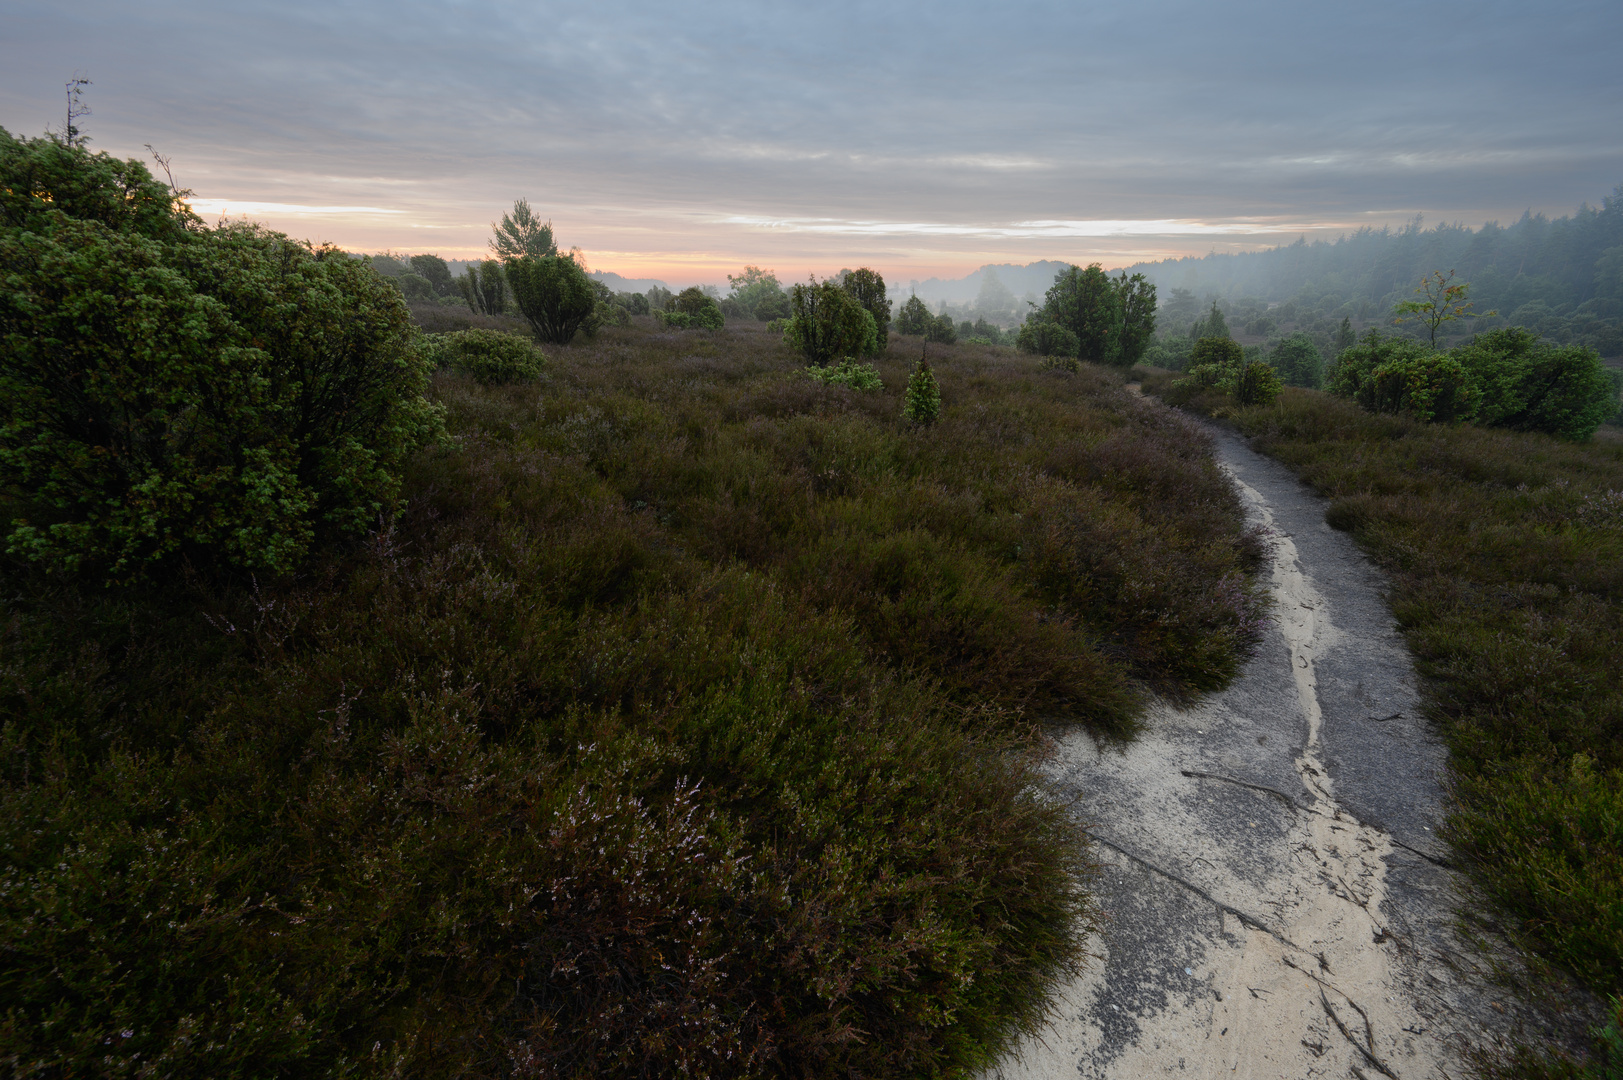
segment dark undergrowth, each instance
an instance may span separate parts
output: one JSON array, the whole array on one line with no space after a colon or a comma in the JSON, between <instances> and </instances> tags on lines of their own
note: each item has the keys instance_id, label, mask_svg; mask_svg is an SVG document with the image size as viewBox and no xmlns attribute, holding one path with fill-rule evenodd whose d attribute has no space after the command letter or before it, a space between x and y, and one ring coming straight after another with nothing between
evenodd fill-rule
<instances>
[{"instance_id":1,"label":"dark undergrowth","mask_svg":"<svg viewBox=\"0 0 1623 1080\"><path fill-rule=\"evenodd\" d=\"M1522 942L1600 994L1623 995L1623 582L1623 436L1604 427L1592 442L1576 444L1541 435L1432 424L1366 413L1355 404L1313 391L1288 389L1274 405L1247 408L1157 374L1146 379L1144 389L1190 409L1227 418L1261 451L1281 460L1331 500L1327 522L1351 533L1393 577L1391 603L1427 683L1428 709L1451 745L1455 806L1446 832L1484 894L1511 923ZM1522 1068L1540 1056L1527 1050L1506 1068ZM1623 1074L1623 1043L1614 1066Z\"/></svg>"},{"instance_id":2,"label":"dark undergrowth","mask_svg":"<svg viewBox=\"0 0 1623 1080\"><path fill-rule=\"evenodd\" d=\"M917 343L901 339L877 361L886 389L871 395L817 384L761 329L679 334L632 327L553 352L544 381L500 388L441 374L453 442L416 460L399 522L295 581L225 584L177 578L158 596L76 590L5 569L0 645L0 1058L12 1076L940 1076L974 1069L1042 1016L1049 980L1074 969L1092 916L1081 835L1033 772L1040 720L1084 723L1103 738L1128 738L1147 691L1183 697L1225 685L1255 637L1260 610L1245 573L1259 553L1234 497L1186 422L1134 403L1109 372L1041 373L1025 357L974 346L932 350L945 408L929 429L901 422L901 392Z\"/></svg>"}]
</instances>

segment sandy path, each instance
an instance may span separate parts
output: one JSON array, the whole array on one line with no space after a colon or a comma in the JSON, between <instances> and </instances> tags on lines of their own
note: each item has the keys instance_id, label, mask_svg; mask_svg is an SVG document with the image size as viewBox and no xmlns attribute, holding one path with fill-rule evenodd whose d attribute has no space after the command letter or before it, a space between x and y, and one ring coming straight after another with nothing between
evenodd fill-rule
<instances>
[{"instance_id":1,"label":"sandy path","mask_svg":"<svg viewBox=\"0 0 1623 1080\"><path fill-rule=\"evenodd\" d=\"M1271 530L1274 630L1237 684L1190 710L1157 709L1141 738L1124 750L1100 749L1081 731L1065 735L1049 769L1058 785L1077 794L1102 867L1095 886L1109 921L1087 975L1063 988L1058 1018L1040 1040L1029 1040L996 1071L1004 1077L1368 1077L1459 1077L1463 1047L1514 1030L1551 1035L1544 1022L1483 979L1481 953L1465 949L1452 930L1458 883L1433 832L1442 816L1444 750L1420 722L1412 666L1380 595L1378 576L1347 538L1323 525L1323 505L1282 467L1253 453L1235 436L1218 432L1218 459L1237 483L1254 521Z\"/></svg>"}]
</instances>

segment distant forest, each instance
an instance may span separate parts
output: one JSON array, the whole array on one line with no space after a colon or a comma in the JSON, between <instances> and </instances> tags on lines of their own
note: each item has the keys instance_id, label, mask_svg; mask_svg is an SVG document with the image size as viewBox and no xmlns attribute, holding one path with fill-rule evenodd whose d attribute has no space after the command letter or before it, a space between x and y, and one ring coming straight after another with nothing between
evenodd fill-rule
<instances>
[{"instance_id":1,"label":"distant forest","mask_svg":"<svg viewBox=\"0 0 1623 1080\"><path fill-rule=\"evenodd\" d=\"M1156 283L1160 292L1159 335L1183 336L1215 299L1237 337L1265 340L1293 330L1315 337L1324 352L1344 317L1358 327L1377 325L1413 335L1426 333L1414 324L1391 328L1393 305L1410 298L1421 277L1434 271L1457 270L1457 279L1469 282L1476 313L1499 312L1496 316L1445 323L1438 345L1500 326L1521 326L1554 343L1586 345L1608 358L1623 357L1623 184L1597 208L1584 204L1572 215L1554 219L1529 213L1507 228L1492 221L1475 230L1456 223L1425 229L1419 216L1402 229L1364 228L1336 240L1294 244L1254 253L1215 254L1134 265L1127 273L1142 273Z\"/></svg>"}]
</instances>

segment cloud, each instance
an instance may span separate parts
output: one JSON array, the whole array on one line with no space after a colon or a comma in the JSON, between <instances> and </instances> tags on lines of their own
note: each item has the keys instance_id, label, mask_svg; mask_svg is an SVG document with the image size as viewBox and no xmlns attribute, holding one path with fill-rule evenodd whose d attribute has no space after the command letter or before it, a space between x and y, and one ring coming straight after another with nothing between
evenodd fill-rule
<instances>
[{"instance_id":1,"label":"cloud","mask_svg":"<svg viewBox=\"0 0 1623 1080\"><path fill-rule=\"evenodd\" d=\"M29 134L57 121L61 83L76 70L90 73L93 146L135 156L157 144L203 204L358 248L420 247L428 236L448 254L482 251L490 222L521 195L554 221L565 242L683 268L771 261L798 272L886 258L910 276L981 262L1142 257L1338 229L1379 209L1473 223L1596 201L1623 179L1623 71L1614 58L1623 12L1614 0L1559 0L1538 6L1486 0L1433 34L1415 21L1413 6L1385 0L1335 7L1242 0L1224 5L1168 0L1109 6L1053 2L799 5L719 2L698 6L627 0L598 5L482 0L218 5L176 0L134 5L88 0L10 12L0 62L0 125Z\"/></svg>"}]
</instances>

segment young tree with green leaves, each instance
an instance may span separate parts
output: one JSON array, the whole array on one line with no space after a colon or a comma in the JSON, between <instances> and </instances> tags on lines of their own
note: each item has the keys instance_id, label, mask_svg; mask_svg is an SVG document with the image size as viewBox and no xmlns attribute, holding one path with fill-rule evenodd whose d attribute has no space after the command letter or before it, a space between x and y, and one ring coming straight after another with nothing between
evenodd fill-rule
<instances>
[{"instance_id":1,"label":"young tree with green leaves","mask_svg":"<svg viewBox=\"0 0 1623 1080\"><path fill-rule=\"evenodd\" d=\"M1497 311L1475 313L1469 310L1474 304L1467 299L1470 286L1464 282L1454 282L1455 273L1452 269L1445 275L1440 271L1435 271L1423 278L1414 292L1424 299L1399 302L1394 308L1394 325L1417 320L1428 327L1430 343L1435 349L1437 330L1445 323L1457 320L1496 315Z\"/></svg>"}]
</instances>

